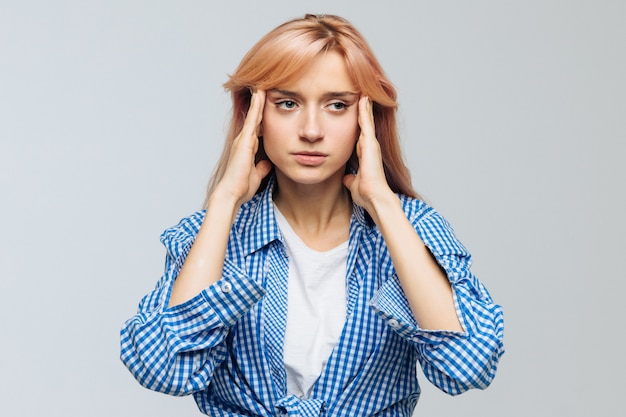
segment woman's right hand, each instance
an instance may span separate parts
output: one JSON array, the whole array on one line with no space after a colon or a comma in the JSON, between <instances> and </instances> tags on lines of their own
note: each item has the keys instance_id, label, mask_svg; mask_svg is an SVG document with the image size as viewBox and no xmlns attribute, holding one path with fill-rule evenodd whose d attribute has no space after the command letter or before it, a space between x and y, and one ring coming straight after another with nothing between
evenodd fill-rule
<instances>
[{"instance_id":1,"label":"woman's right hand","mask_svg":"<svg viewBox=\"0 0 626 417\"><path fill-rule=\"evenodd\" d=\"M215 190L222 201L226 198L235 203L237 207L252 198L256 192L262 180L271 171L271 163L267 160L259 161L255 166L255 156L259 147L258 131L262 118L265 99L265 91L258 90L253 92L249 109L241 131L233 142L228 163L223 177Z\"/></svg>"},{"instance_id":2,"label":"woman's right hand","mask_svg":"<svg viewBox=\"0 0 626 417\"><path fill-rule=\"evenodd\" d=\"M254 163L259 144L257 132L261 121L265 98L265 91L257 91L252 95L251 104L242 129L233 142L229 159L224 175L210 197L205 218L188 255L173 285L168 305L173 307L190 299L221 278L232 221L241 204L253 197L261 181L271 170L271 163L267 160Z\"/></svg>"}]
</instances>

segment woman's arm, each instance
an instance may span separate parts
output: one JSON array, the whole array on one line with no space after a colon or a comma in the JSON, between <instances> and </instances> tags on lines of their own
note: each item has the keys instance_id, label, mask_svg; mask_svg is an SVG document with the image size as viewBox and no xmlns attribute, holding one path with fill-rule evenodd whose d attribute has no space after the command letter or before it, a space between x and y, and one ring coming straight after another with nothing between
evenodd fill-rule
<instances>
[{"instance_id":1,"label":"woman's arm","mask_svg":"<svg viewBox=\"0 0 626 417\"><path fill-rule=\"evenodd\" d=\"M397 277L384 283L371 302L372 307L399 334L415 345L425 374L431 382L447 393L457 395L471 388L486 388L494 377L499 359L503 352L503 324L501 308L493 302L486 289L469 271L470 256L458 241L445 221L432 210L419 210L409 219L401 201L390 189L386 182L378 142L374 135L374 124L371 106L365 98L359 102L359 120L361 132L356 148L360 165L358 174L344 176L344 183L350 190L354 201L366 209L380 230L394 267Z\"/></svg>"},{"instance_id":2,"label":"woman's arm","mask_svg":"<svg viewBox=\"0 0 626 417\"><path fill-rule=\"evenodd\" d=\"M174 282L168 304L171 307L181 304L196 296L204 289L219 280L222 270L232 222L238 208L233 201L228 201L215 191L209 200L205 218L179 274Z\"/></svg>"},{"instance_id":3,"label":"woman's arm","mask_svg":"<svg viewBox=\"0 0 626 417\"><path fill-rule=\"evenodd\" d=\"M271 168L269 161L261 161L255 165L254 160L259 145L258 141L257 130L261 121L265 99L265 91L259 91L252 95L251 104L241 132L234 141L230 159L223 178L210 196L205 219L186 260L174 284L169 301L169 307L183 303L195 296L201 291L218 280L221 276L230 230L235 216L241 205L252 197L258 188L261 181L269 172Z\"/></svg>"},{"instance_id":4,"label":"woman's arm","mask_svg":"<svg viewBox=\"0 0 626 417\"><path fill-rule=\"evenodd\" d=\"M359 172L355 175L347 175L344 179L344 183L350 190L354 201L366 209L380 230L386 243L397 274L414 316L420 327L424 329L463 331L456 313L450 282L418 235L402 209L399 199L388 186L384 173L379 145L376 139L372 109L372 105L366 96L359 100L359 122L361 133L356 146L357 154L359 158Z\"/></svg>"},{"instance_id":5,"label":"woman's arm","mask_svg":"<svg viewBox=\"0 0 626 417\"><path fill-rule=\"evenodd\" d=\"M168 250L165 272L155 289L141 301L138 313L124 324L121 331L121 359L138 381L147 388L175 395L183 395L207 388L214 370L228 356L223 343L231 326L263 296L264 290L231 262L225 262L227 248L235 215L241 205L255 194L261 180L270 170L270 163L264 160L254 165L254 157L258 147L257 127L260 122L264 100L264 92L253 94L250 108L243 129L234 141L230 159L224 176L211 196L206 213L199 213L182 221L178 226L165 232L162 239Z\"/></svg>"},{"instance_id":6,"label":"woman's arm","mask_svg":"<svg viewBox=\"0 0 626 417\"><path fill-rule=\"evenodd\" d=\"M383 236L399 280L418 325L423 329L460 331L464 330L460 322L455 309L452 287L446 275L434 258L432 254L420 238L415 229L406 216L396 195L392 193L382 198L378 198L372 202L368 211L377 225Z\"/></svg>"},{"instance_id":7,"label":"woman's arm","mask_svg":"<svg viewBox=\"0 0 626 417\"><path fill-rule=\"evenodd\" d=\"M220 281L203 289L202 293L182 304L167 308L167 298L204 218L204 213L198 212L163 233L161 239L167 250L165 272L154 289L143 298L135 315L125 322L121 330L120 358L137 380L146 388L173 395L184 395L206 388L212 379L214 369L227 358L226 349L223 343L231 327L236 324L240 317L256 304L264 294L264 290L252 279L246 279L246 274L234 262L225 262ZM228 286L228 291L223 290Z\"/></svg>"}]
</instances>

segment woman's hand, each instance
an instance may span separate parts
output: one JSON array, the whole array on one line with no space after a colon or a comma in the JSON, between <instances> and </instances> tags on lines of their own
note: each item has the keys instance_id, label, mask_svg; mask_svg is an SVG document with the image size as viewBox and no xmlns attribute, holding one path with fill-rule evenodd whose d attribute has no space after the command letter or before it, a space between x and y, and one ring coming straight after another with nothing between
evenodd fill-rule
<instances>
[{"instance_id":1,"label":"woman's hand","mask_svg":"<svg viewBox=\"0 0 626 417\"><path fill-rule=\"evenodd\" d=\"M266 160L259 161L255 166L255 156L259 146L258 131L262 118L265 99L265 91L259 90L252 94L251 103L241 131L233 142L229 160L223 177L215 190L221 199L231 199L237 207L252 198L257 190L262 180L271 170L271 163Z\"/></svg>"},{"instance_id":2,"label":"woman's hand","mask_svg":"<svg viewBox=\"0 0 626 417\"><path fill-rule=\"evenodd\" d=\"M387 184L379 144L375 136L375 129L372 106L366 96L359 100L359 112L358 119L361 131L356 147L360 166L356 175L349 174L344 177L344 184L349 188L354 202L366 209L378 227L386 243L400 283L411 307L414 316L420 327L426 329L446 329L456 331L464 331L456 313L450 282L407 218L401 206L400 201Z\"/></svg>"},{"instance_id":3,"label":"woman's hand","mask_svg":"<svg viewBox=\"0 0 626 417\"><path fill-rule=\"evenodd\" d=\"M356 152L359 162L358 173L346 175L343 180L345 186L350 190L353 201L357 204L365 208L376 221L376 212L374 203L382 199L391 200L396 198L393 192L388 185L384 171L380 146L376 138L372 104L368 97L361 97L358 104L358 121L360 128L360 135L356 144Z\"/></svg>"},{"instance_id":4,"label":"woman's hand","mask_svg":"<svg viewBox=\"0 0 626 417\"><path fill-rule=\"evenodd\" d=\"M255 165L254 161L259 145L257 131L260 125L265 98L264 90L252 94L250 107L241 131L233 143L228 163L223 177L209 199L206 214L199 232L173 286L168 306L175 306L190 299L221 278L229 235L232 222L240 206L254 195L264 177L269 173L271 166L270 161L261 161Z\"/></svg>"}]
</instances>

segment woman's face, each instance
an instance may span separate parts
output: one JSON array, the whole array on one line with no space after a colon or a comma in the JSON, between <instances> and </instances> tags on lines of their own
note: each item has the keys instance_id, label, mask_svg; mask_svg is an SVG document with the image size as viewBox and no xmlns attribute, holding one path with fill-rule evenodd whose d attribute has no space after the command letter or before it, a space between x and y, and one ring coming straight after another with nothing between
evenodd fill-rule
<instances>
[{"instance_id":1,"label":"woman's face","mask_svg":"<svg viewBox=\"0 0 626 417\"><path fill-rule=\"evenodd\" d=\"M290 181L300 184L320 184L330 181L341 181L344 174L346 164L354 149L358 132L358 124L357 117L359 93L348 74L343 57L335 51L330 51L315 60L306 72L295 82L267 91L262 123L265 152L275 167L279 181Z\"/></svg>"}]
</instances>

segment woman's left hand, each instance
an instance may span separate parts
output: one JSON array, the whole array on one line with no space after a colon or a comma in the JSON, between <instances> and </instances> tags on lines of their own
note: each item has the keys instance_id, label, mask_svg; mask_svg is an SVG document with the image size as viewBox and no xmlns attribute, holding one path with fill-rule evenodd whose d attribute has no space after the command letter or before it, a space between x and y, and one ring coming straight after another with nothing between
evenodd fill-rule
<instances>
[{"instance_id":1,"label":"woman's left hand","mask_svg":"<svg viewBox=\"0 0 626 417\"><path fill-rule=\"evenodd\" d=\"M400 283L411 307L414 317L422 329L446 329L454 331L464 331L456 312L450 282L428 248L426 247L402 209L399 198L391 189L386 181L379 142L376 138L372 105L366 96L359 100L359 111L358 120L361 130L356 146L356 150L360 165L357 173L344 176L343 183L350 190L353 201L367 210L379 229L385 241Z\"/></svg>"},{"instance_id":2,"label":"woman's left hand","mask_svg":"<svg viewBox=\"0 0 626 417\"><path fill-rule=\"evenodd\" d=\"M380 146L375 134L375 128L372 104L368 97L361 97L358 104L358 121L360 128L360 135L356 144L356 152L359 162L359 168L356 174L347 174L343 179L344 185L350 190L353 201L364 208L375 218L374 203L380 199L396 198L394 194L388 185L384 171Z\"/></svg>"}]
</instances>

